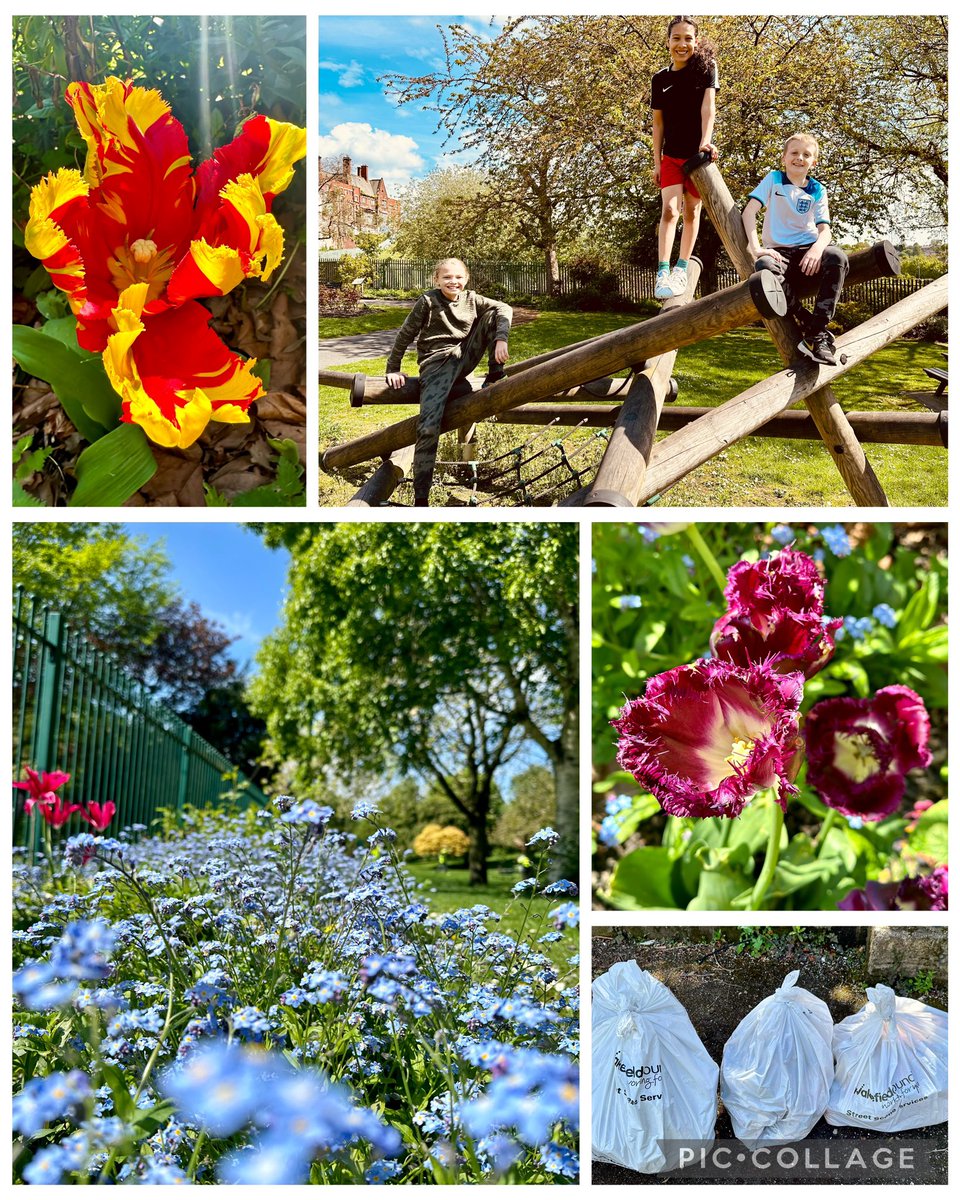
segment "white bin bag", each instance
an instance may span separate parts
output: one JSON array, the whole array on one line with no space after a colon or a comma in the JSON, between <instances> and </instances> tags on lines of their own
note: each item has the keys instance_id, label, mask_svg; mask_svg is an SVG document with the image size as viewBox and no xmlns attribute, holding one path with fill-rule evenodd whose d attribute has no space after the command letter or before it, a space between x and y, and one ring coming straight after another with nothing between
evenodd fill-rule
<instances>
[{"instance_id":1,"label":"white bin bag","mask_svg":"<svg viewBox=\"0 0 960 1200\"><path fill-rule=\"evenodd\" d=\"M836 1071L826 1115L829 1124L854 1126L888 1132L897 1132L947 1121L948 1071L948 1014L913 999L898 997L890 987L880 985L867 989L868 1003L858 1012L835 1026L833 1043Z\"/></svg>"},{"instance_id":2,"label":"white bin bag","mask_svg":"<svg viewBox=\"0 0 960 1200\"><path fill-rule=\"evenodd\" d=\"M614 1163L645 1174L673 1170L681 1164L678 1147L662 1152L658 1139L713 1142L716 1121L718 1069L701 1042L683 1006L665 985L630 961L615 965L593 983L593 1158Z\"/></svg>"},{"instance_id":3,"label":"white bin bag","mask_svg":"<svg viewBox=\"0 0 960 1200\"><path fill-rule=\"evenodd\" d=\"M759 1143L783 1145L806 1137L826 1109L834 1073L832 1045L833 1021L825 1002L797 985L799 970L787 974L781 987L762 1001L743 1018L724 1047L721 1074L721 1097L731 1119L735 1134L752 1149Z\"/></svg>"}]
</instances>

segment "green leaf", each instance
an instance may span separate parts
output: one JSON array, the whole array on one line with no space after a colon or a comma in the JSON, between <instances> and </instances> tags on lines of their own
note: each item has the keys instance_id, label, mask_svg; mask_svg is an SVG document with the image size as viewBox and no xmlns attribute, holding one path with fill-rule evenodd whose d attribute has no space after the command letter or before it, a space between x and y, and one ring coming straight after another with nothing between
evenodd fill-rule
<instances>
[{"instance_id":1,"label":"green leaf","mask_svg":"<svg viewBox=\"0 0 960 1200\"><path fill-rule=\"evenodd\" d=\"M70 507L91 506L120 506L156 473L157 464L145 433L138 425L122 424L101 438L82 452L76 466L78 485L69 502Z\"/></svg>"},{"instance_id":2,"label":"green leaf","mask_svg":"<svg viewBox=\"0 0 960 1200\"><path fill-rule=\"evenodd\" d=\"M13 330L13 357L27 373L50 384L71 421L86 441L93 443L103 436L105 431L114 427L120 417L120 398L110 385L101 363L84 358L55 337L49 337L40 330L16 324Z\"/></svg>"},{"instance_id":3,"label":"green leaf","mask_svg":"<svg viewBox=\"0 0 960 1200\"><path fill-rule=\"evenodd\" d=\"M944 800L936 803L924 812L917 823L917 827L910 836L910 849L917 853L931 856L938 863L945 863L948 858L948 801Z\"/></svg>"},{"instance_id":4,"label":"green leaf","mask_svg":"<svg viewBox=\"0 0 960 1200\"><path fill-rule=\"evenodd\" d=\"M153 1106L137 1108L132 1113L132 1124L146 1137L150 1137L166 1124L177 1111L175 1103L170 1100L165 1100Z\"/></svg>"},{"instance_id":5,"label":"green leaf","mask_svg":"<svg viewBox=\"0 0 960 1200\"><path fill-rule=\"evenodd\" d=\"M742 871L736 869L731 865L725 864L714 868L707 868L701 873L697 895L688 906L688 911L730 910L736 898L748 887L752 892L753 881Z\"/></svg>"},{"instance_id":6,"label":"green leaf","mask_svg":"<svg viewBox=\"0 0 960 1200\"><path fill-rule=\"evenodd\" d=\"M127 1084L123 1070L115 1064L101 1063L100 1072L105 1084L109 1089L117 1116L125 1122L131 1121L136 1111L134 1103Z\"/></svg>"},{"instance_id":7,"label":"green leaf","mask_svg":"<svg viewBox=\"0 0 960 1200\"><path fill-rule=\"evenodd\" d=\"M634 910L653 908L676 909L678 905L672 889L673 862L669 851L663 847L641 847L625 855L619 862L615 870L610 891L610 902L619 909Z\"/></svg>"},{"instance_id":8,"label":"green leaf","mask_svg":"<svg viewBox=\"0 0 960 1200\"><path fill-rule=\"evenodd\" d=\"M18 480L13 480L13 505L17 507L45 507L41 501L29 495Z\"/></svg>"},{"instance_id":9,"label":"green leaf","mask_svg":"<svg viewBox=\"0 0 960 1200\"><path fill-rule=\"evenodd\" d=\"M932 571L927 577L924 583L913 595L905 607L896 627L896 632L900 645L910 635L928 628L935 619L939 594L939 575Z\"/></svg>"}]
</instances>

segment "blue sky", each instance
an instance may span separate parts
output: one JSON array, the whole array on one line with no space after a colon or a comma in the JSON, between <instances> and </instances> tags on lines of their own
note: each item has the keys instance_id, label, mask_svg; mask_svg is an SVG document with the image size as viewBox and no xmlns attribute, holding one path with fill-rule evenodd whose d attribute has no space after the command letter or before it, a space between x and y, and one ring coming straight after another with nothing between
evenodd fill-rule
<instances>
[{"instance_id":1,"label":"blue sky","mask_svg":"<svg viewBox=\"0 0 960 1200\"><path fill-rule=\"evenodd\" d=\"M444 66L443 43L436 25L464 24L481 33L494 36L501 22L490 25L491 18L425 15L419 16L323 17L319 19L319 152L322 157L340 160L345 154L353 160L354 168L367 163L372 177L385 177L389 194L394 195L409 180L422 177L444 162L443 134L435 132L437 116L416 102L401 106L388 99L377 77L391 71L410 76L427 74ZM456 150L452 142L446 150Z\"/></svg>"},{"instance_id":2,"label":"blue sky","mask_svg":"<svg viewBox=\"0 0 960 1200\"><path fill-rule=\"evenodd\" d=\"M232 523L127 524L127 531L152 543L162 539L171 565L171 573L186 601L196 601L207 616L219 622L230 635L238 638L231 649L232 656L242 665L253 660L259 642L279 624L289 556L287 550L269 550L257 535Z\"/></svg>"}]
</instances>

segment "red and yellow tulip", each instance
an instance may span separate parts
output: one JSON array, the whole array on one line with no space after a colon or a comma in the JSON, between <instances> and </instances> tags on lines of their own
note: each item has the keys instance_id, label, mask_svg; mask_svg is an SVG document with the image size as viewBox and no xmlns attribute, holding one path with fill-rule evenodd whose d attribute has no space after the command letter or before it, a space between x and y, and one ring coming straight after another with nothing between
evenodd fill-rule
<instances>
[{"instance_id":1,"label":"red and yellow tulip","mask_svg":"<svg viewBox=\"0 0 960 1200\"><path fill-rule=\"evenodd\" d=\"M26 248L45 265L55 286L65 292L77 321L78 342L85 349L101 352L110 382L122 399L122 421L140 424L152 440L166 447L188 447L211 421L247 422L247 408L264 390L251 369L257 364L228 350L209 326L210 313L198 300L227 293L245 278L267 279L282 258L284 233L271 213L272 199L293 180L293 164L307 153L304 129L261 116L250 117L236 138L193 172L186 134L158 92L109 78L101 85L71 83L66 94L88 149L84 170L62 169L49 175L33 189L25 235Z\"/></svg>"}]
</instances>

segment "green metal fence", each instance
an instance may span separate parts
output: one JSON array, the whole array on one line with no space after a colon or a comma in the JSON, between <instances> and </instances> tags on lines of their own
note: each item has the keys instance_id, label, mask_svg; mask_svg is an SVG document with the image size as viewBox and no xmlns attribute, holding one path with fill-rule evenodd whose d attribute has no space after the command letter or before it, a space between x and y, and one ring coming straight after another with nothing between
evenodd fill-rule
<instances>
[{"instance_id":1,"label":"green metal fence","mask_svg":"<svg viewBox=\"0 0 960 1200\"><path fill-rule=\"evenodd\" d=\"M13 620L13 735L15 779L21 778L23 765L42 771L64 770L72 776L60 793L68 803L113 801L118 809L111 831L135 824L148 825L161 807L182 811L186 803L202 808L216 805L225 791L240 787L247 802L266 803L266 796L170 709L153 698L148 691L68 624L63 616L20 590L15 597ZM23 811L24 791L14 790L14 844L24 845L30 837L30 819ZM76 815L61 831L53 831L55 839L90 827Z\"/></svg>"},{"instance_id":2,"label":"green metal fence","mask_svg":"<svg viewBox=\"0 0 960 1200\"><path fill-rule=\"evenodd\" d=\"M482 294L485 289L498 288L505 296L546 295L549 291L545 265L538 263L484 262L468 262L472 285ZM435 261L389 258L374 261L374 276L369 282L369 289L427 290L433 286L432 277ZM845 294L844 299L864 299L878 311L921 288L931 280L900 276L873 280L853 286ZM656 272L651 268L625 263L612 267L617 279L617 291L620 296L635 302L653 298ZM320 283L335 283L338 279L339 262L335 260L320 260ZM717 275L717 288L724 288L739 283L739 276L731 266L720 266ZM575 293L577 288L569 267L560 263L559 271L562 293Z\"/></svg>"}]
</instances>

